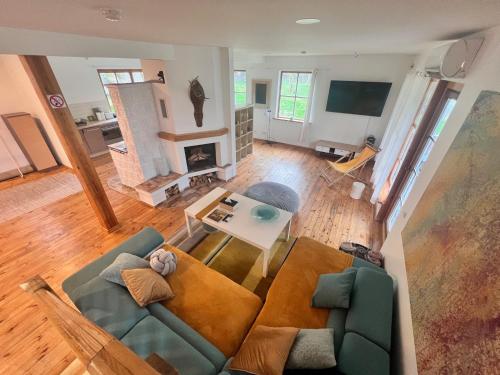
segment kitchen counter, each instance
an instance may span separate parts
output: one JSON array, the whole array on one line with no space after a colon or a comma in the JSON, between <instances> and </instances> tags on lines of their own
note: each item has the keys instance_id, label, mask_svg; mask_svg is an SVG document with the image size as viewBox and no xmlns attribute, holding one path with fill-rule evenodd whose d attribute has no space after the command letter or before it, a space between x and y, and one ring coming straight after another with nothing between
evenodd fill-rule
<instances>
[{"instance_id":1,"label":"kitchen counter","mask_svg":"<svg viewBox=\"0 0 500 375\"><path fill-rule=\"evenodd\" d=\"M102 127L113 124L118 123L117 117L112 119L100 121L95 121L89 122L85 125L79 126L77 124L77 129L80 130L88 129L96 127Z\"/></svg>"},{"instance_id":2,"label":"kitchen counter","mask_svg":"<svg viewBox=\"0 0 500 375\"><path fill-rule=\"evenodd\" d=\"M118 153L124 154L128 153L128 150L124 140L123 141L108 145L108 148L113 151L120 152Z\"/></svg>"}]
</instances>

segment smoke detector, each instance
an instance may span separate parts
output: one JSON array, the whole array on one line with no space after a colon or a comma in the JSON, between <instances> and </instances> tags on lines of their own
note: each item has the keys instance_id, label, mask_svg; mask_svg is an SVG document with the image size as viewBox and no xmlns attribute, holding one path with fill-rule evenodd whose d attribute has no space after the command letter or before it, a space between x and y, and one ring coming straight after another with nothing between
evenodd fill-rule
<instances>
[{"instance_id":1,"label":"smoke detector","mask_svg":"<svg viewBox=\"0 0 500 375\"><path fill-rule=\"evenodd\" d=\"M122 17L122 13L121 10L117 9L107 8L102 8L101 10L100 8L101 15L107 20L112 22L116 22L120 21Z\"/></svg>"}]
</instances>

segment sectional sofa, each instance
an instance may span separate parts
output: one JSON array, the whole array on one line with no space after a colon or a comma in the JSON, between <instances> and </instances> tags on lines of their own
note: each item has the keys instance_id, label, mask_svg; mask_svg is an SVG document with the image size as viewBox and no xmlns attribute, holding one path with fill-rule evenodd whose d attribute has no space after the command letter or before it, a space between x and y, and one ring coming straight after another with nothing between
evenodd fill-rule
<instances>
[{"instance_id":1,"label":"sectional sofa","mask_svg":"<svg viewBox=\"0 0 500 375\"><path fill-rule=\"evenodd\" d=\"M156 352L184 375L230 375L228 364L250 330L257 325L278 326L292 326L302 328L334 328L334 341L338 367L324 373L363 374L389 374L390 362L393 290L393 281L383 270L306 237L298 238L287 259L275 278L264 304L256 295L177 249L173 249L179 256L178 269L168 280L177 297L162 304L155 303L144 308L138 306L124 287L102 279L97 275L121 253L126 252L143 257L164 244L164 238L154 228L145 228L122 244L63 281L63 289L83 315L112 334L143 358ZM329 310L311 307L311 299L319 274L339 272L348 267L357 267L358 271L352 292L350 308Z\"/></svg>"}]
</instances>

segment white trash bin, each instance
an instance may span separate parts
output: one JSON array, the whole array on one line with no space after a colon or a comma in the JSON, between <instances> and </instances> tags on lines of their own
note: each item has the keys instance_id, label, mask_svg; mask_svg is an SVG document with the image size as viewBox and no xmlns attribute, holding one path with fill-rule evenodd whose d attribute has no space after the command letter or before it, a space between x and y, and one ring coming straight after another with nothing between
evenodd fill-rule
<instances>
[{"instance_id":1,"label":"white trash bin","mask_svg":"<svg viewBox=\"0 0 500 375\"><path fill-rule=\"evenodd\" d=\"M365 184L360 182L353 182L350 197L354 199L360 199L365 188Z\"/></svg>"}]
</instances>

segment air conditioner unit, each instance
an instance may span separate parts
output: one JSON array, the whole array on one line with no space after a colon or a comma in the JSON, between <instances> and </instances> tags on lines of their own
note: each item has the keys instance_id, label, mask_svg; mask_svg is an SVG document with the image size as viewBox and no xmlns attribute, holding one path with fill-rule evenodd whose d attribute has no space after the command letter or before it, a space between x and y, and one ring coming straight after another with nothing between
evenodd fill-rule
<instances>
[{"instance_id":1,"label":"air conditioner unit","mask_svg":"<svg viewBox=\"0 0 500 375\"><path fill-rule=\"evenodd\" d=\"M485 38L465 38L454 42L437 47L431 51L431 53L427 60L425 67L426 72L432 77L443 78L464 78L469 70Z\"/></svg>"}]
</instances>

